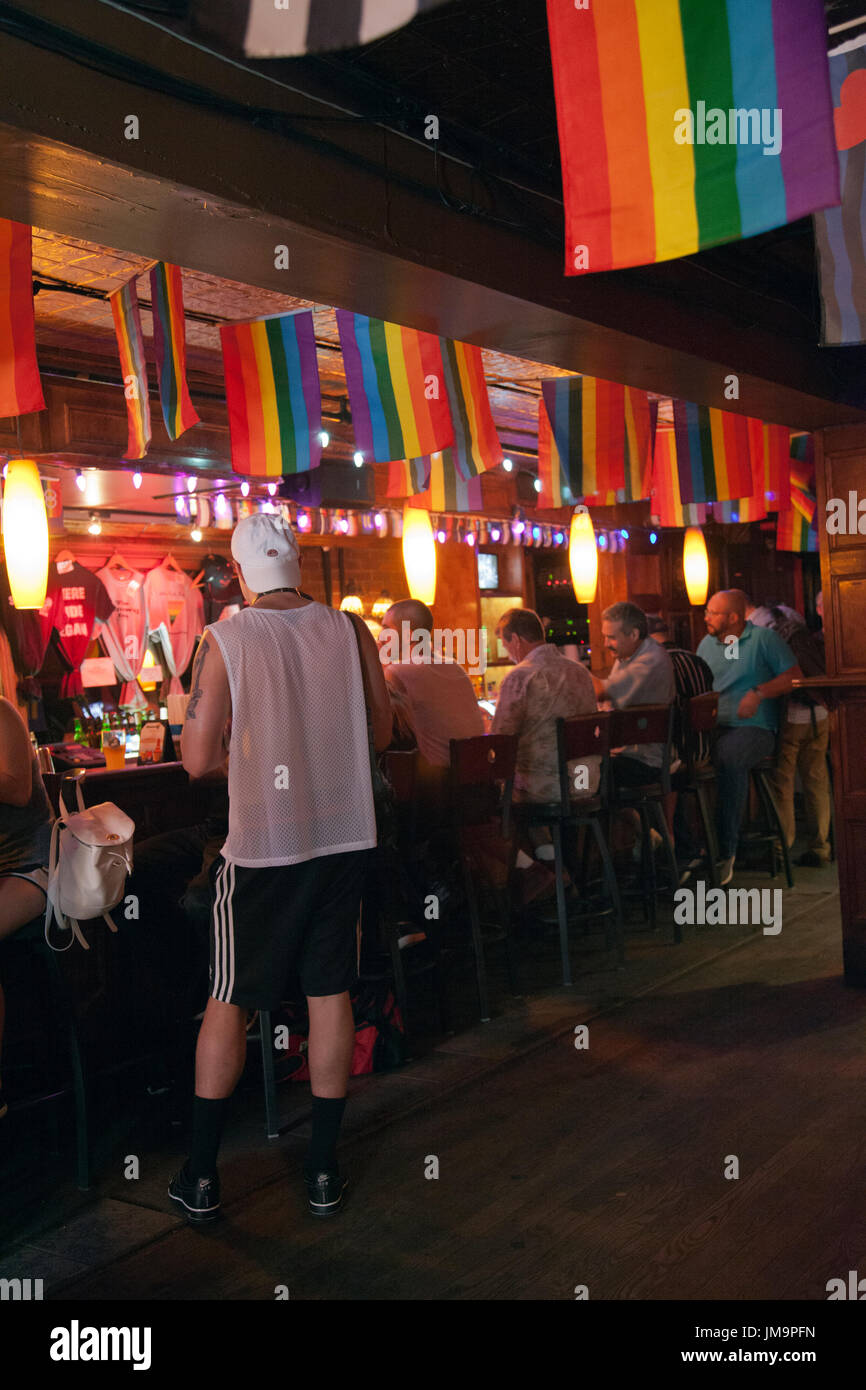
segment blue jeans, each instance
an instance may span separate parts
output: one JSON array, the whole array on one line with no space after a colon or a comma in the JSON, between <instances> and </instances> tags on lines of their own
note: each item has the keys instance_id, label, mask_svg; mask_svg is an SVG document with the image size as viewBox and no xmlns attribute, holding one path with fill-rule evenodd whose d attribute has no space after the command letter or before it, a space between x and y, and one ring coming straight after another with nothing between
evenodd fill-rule
<instances>
[{"instance_id":1,"label":"blue jeans","mask_svg":"<svg viewBox=\"0 0 866 1390\"><path fill-rule=\"evenodd\" d=\"M720 728L713 754L716 771L718 792L716 813L720 858L725 859L735 856L743 813L748 795L750 768L773 753L776 737L773 732L761 727L726 727Z\"/></svg>"}]
</instances>

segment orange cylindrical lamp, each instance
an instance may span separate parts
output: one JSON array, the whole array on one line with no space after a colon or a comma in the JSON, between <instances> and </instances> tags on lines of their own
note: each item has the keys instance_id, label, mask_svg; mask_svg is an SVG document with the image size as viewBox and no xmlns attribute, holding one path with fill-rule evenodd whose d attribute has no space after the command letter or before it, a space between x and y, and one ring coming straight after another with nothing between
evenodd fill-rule
<instances>
[{"instance_id":1,"label":"orange cylindrical lamp","mask_svg":"<svg viewBox=\"0 0 866 1390\"><path fill-rule=\"evenodd\" d=\"M694 607L706 604L709 584L709 560L703 531L697 527L688 527L684 538L683 563L684 578L689 601Z\"/></svg>"},{"instance_id":2,"label":"orange cylindrical lamp","mask_svg":"<svg viewBox=\"0 0 866 1390\"><path fill-rule=\"evenodd\" d=\"M2 531L6 563L13 605L19 609L38 610L45 604L47 586L49 553L48 523L42 484L35 461L18 458L9 462L3 495Z\"/></svg>"},{"instance_id":3,"label":"orange cylindrical lamp","mask_svg":"<svg viewBox=\"0 0 866 1390\"><path fill-rule=\"evenodd\" d=\"M424 509L406 504L404 508L402 546L404 568L411 597L427 605L432 605L435 599L436 583L436 552L430 514Z\"/></svg>"},{"instance_id":4,"label":"orange cylindrical lamp","mask_svg":"<svg viewBox=\"0 0 866 1390\"><path fill-rule=\"evenodd\" d=\"M578 602L582 604L589 604L595 599L598 574L598 560L596 540L591 518L589 512L585 509L574 511L571 523L569 543L569 563L574 591Z\"/></svg>"}]
</instances>

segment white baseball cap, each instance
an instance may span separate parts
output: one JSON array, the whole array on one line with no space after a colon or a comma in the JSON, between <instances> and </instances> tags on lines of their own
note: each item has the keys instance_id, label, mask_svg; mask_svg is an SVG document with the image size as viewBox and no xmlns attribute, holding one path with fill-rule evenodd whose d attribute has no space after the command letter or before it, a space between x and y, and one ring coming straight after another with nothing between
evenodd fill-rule
<instances>
[{"instance_id":1,"label":"white baseball cap","mask_svg":"<svg viewBox=\"0 0 866 1390\"><path fill-rule=\"evenodd\" d=\"M297 587L300 581L299 547L292 528L282 515L277 513L255 513L241 520L234 529L231 544L232 555L241 567L244 581L249 589L258 594L284 587Z\"/></svg>"}]
</instances>

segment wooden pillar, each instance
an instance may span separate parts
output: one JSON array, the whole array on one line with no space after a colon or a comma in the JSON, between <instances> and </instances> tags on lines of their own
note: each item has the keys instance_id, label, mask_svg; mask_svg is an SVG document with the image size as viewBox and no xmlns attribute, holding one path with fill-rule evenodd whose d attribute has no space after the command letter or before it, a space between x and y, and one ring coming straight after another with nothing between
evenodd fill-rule
<instances>
[{"instance_id":1,"label":"wooden pillar","mask_svg":"<svg viewBox=\"0 0 866 1390\"><path fill-rule=\"evenodd\" d=\"M856 682L836 690L839 706L831 715L831 742L835 806L835 830L842 917L844 977L847 984L866 988L866 752L866 534L827 534L827 498L849 499L851 491L857 496L866 475L866 427L854 426L827 429L816 434L816 468L818 521L824 606L824 623L828 675Z\"/></svg>"},{"instance_id":2,"label":"wooden pillar","mask_svg":"<svg viewBox=\"0 0 866 1390\"><path fill-rule=\"evenodd\" d=\"M604 650L601 628L603 610L613 604L628 599L627 554L623 551L617 553L599 552L598 586L595 600L589 607L591 658L591 670L600 675L611 663Z\"/></svg>"}]
</instances>

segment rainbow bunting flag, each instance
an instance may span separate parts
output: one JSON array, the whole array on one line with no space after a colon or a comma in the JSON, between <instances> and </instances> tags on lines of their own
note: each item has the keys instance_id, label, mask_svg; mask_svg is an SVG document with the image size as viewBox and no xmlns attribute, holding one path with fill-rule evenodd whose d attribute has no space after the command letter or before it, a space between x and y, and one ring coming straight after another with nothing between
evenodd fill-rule
<instances>
[{"instance_id":1,"label":"rainbow bunting flag","mask_svg":"<svg viewBox=\"0 0 866 1390\"><path fill-rule=\"evenodd\" d=\"M689 402L673 400L673 411L675 447L681 497L683 502L709 503L750 496L752 492L752 470L747 417Z\"/></svg>"},{"instance_id":2,"label":"rainbow bunting flag","mask_svg":"<svg viewBox=\"0 0 866 1390\"><path fill-rule=\"evenodd\" d=\"M388 473L386 497L405 498L427 490L429 483L429 457L416 459L391 461L388 465Z\"/></svg>"},{"instance_id":3,"label":"rainbow bunting flag","mask_svg":"<svg viewBox=\"0 0 866 1390\"><path fill-rule=\"evenodd\" d=\"M728 524L746 523L764 519L767 514L763 491L758 495L713 503L713 515L716 521Z\"/></svg>"},{"instance_id":4,"label":"rainbow bunting flag","mask_svg":"<svg viewBox=\"0 0 866 1390\"><path fill-rule=\"evenodd\" d=\"M804 519L811 525L815 515L817 504L815 495L810 491L795 485L792 479L791 494L791 508L797 510Z\"/></svg>"},{"instance_id":5,"label":"rainbow bunting flag","mask_svg":"<svg viewBox=\"0 0 866 1390\"><path fill-rule=\"evenodd\" d=\"M790 455L791 459L814 467L815 460L814 437L811 433L801 433L791 435L790 442Z\"/></svg>"},{"instance_id":6,"label":"rainbow bunting flag","mask_svg":"<svg viewBox=\"0 0 866 1390\"><path fill-rule=\"evenodd\" d=\"M762 480L766 508L769 512L786 510L790 504L790 432L786 427L765 423L754 418L747 418L752 466L753 492L757 494L760 490Z\"/></svg>"},{"instance_id":7,"label":"rainbow bunting flag","mask_svg":"<svg viewBox=\"0 0 866 1390\"><path fill-rule=\"evenodd\" d=\"M321 399L312 310L306 310L245 323L224 325L220 327L231 441L232 467L237 474L266 477L273 477L306 471L318 466L321 458Z\"/></svg>"},{"instance_id":8,"label":"rainbow bunting flag","mask_svg":"<svg viewBox=\"0 0 866 1390\"><path fill-rule=\"evenodd\" d=\"M454 456L458 474L467 481L484 471L501 464L503 455L501 445L495 428L483 371L483 361L480 347L440 337L440 345L445 376L446 390L454 432Z\"/></svg>"},{"instance_id":9,"label":"rainbow bunting flag","mask_svg":"<svg viewBox=\"0 0 866 1390\"><path fill-rule=\"evenodd\" d=\"M190 399L186 374L186 356L185 327L181 268L160 261L150 272L154 346L163 419L169 438L175 440L187 429L199 422L199 417Z\"/></svg>"},{"instance_id":10,"label":"rainbow bunting flag","mask_svg":"<svg viewBox=\"0 0 866 1390\"><path fill-rule=\"evenodd\" d=\"M583 498L593 505L609 505L619 501L633 501L649 496L651 472L651 433L649 403L645 392L588 376L550 379L542 382L542 396L560 462L561 475L574 499Z\"/></svg>"},{"instance_id":11,"label":"rainbow bunting flag","mask_svg":"<svg viewBox=\"0 0 866 1390\"><path fill-rule=\"evenodd\" d=\"M703 526L707 518L707 506L701 503L683 503L681 498L674 431L672 427L658 427L655 431L655 436L652 481L653 485L651 513L662 527L682 528L695 525Z\"/></svg>"},{"instance_id":12,"label":"rainbow bunting flag","mask_svg":"<svg viewBox=\"0 0 866 1390\"><path fill-rule=\"evenodd\" d=\"M367 463L419 458L445 448L455 441L439 337L340 309L336 312L356 444Z\"/></svg>"},{"instance_id":13,"label":"rainbow bunting flag","mask_svg":"<svg viewBox=\"0 0 866 1390\"><path fill-rule=\"evenodd\" d=\"M752 236L840 202L822 0L609 0L577 6L574 0L548 0L547 9L566 211L566 275L629 267L684 256L723 242Z\"/></svg>"},{"instance_id":14,"label":"rainbow bunting flag","mask_svg":"<svg viewBox=\"0 0 866 1390\"><path fill-rule=\"evenodd\" d=\"M44 402L36 354L32 262L32 233L30 225L0 219L0 418L14 417L44 409Z\"/></svg>"},{"instance_id":15,"label":"rainbow bunting flag","mask_svg":"<svg viewBox=\"0 0 866 1390\"><path fill-rule=\"evenodd\" d=\"M146 361L135 279L134 278L110 296L127 407L128 427L128 440L125 459L138 460L145 456L151 437L151 422Z\"/></svg>"},{"instance_id":16,"label":"rainbow bunting flag","mask_svg":"<svg viewBox=\"0 0 866 1390\"><path fill-rule=\"evenodd\" d=\"M453 449L449 448L431 455L429 459L429 486L427 490L409 498L410 505L421 507L434 512L468 512L480 510L482 505L482 485L480 475L465 481L459 474Z\"/></svg>"}]
</instances>

